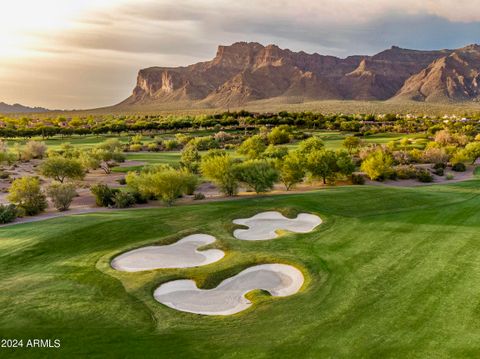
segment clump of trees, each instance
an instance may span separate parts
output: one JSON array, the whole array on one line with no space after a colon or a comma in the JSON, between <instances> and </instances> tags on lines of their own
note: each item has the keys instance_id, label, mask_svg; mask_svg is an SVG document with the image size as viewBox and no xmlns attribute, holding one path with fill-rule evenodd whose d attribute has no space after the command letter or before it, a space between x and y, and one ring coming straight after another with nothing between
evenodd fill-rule
<instances>
[{"instance_id":1,"label":"clump of trees","mask_svg":"<svg viewBox=\"0 0 480 359\"><path fill-rule=\"evenodd\" d=\"M143 197L159 199L163 201L168 205L172 205L176 199L185 194L193 194L198 184L198 178L195 174L183 169L176 169L167 165L151 167L140 173L130 172L126 178L127 185L135 191L139 192Z\"/></svg>"}]
</instances>

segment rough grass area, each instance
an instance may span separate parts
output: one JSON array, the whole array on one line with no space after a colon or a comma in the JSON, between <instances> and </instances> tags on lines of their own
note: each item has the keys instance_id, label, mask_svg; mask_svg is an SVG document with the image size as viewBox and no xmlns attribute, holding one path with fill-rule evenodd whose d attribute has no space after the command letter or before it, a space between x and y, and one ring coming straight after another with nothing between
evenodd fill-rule
<instances>
[{"instance_id":1,"label":"rough grass area","mask_svg":"<svg viewBox=\"0 0 480 359\"><path fill-rule=\"evenodd\" d=\"M409 188L370 187L366 186L334 188L313 193L273 196L159 209L118 211L68 217L0 229L0 337L5 338L61 338L62 349L1 349L2 356L31 357L254 358L320 358L372 358L479 357L480 325L478 306L480 295L480 196L480 180L458 184ZM193 278L201 288L212 288L223 280L254 264L275 262L291 264L302 270L307 278L304 288L293 297L273 298L259 290L248 295L256 303L249 310L230 317L209 317L175 311L156 302L151 294L159 284L172 279ZM109 265L111 258L125 250L152 243L169 243L191 233L209 233L219 240L212 245L227 252L225 258L214 264L196 268L177 270L158 270L141 273L123 273L112 270ZM310 234L289 234L271 241L253 242L236 240L232 237L233 219L247 217L265 210L278 210L291 217L302 211L319 214L325 222Z\"/></svg>"}]
</instances>

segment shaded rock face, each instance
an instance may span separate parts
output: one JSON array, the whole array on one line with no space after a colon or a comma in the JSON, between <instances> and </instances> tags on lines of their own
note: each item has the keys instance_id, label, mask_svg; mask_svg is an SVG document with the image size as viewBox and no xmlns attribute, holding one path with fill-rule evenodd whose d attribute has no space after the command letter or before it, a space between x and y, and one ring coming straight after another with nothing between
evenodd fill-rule
<instances>
[{"instance_id":1,"label":"shaded rock face","mask_svg":"<svg viewBox=\"0 0 480 359\"><path fill-rule=\"evenodd\" d=\"M182 101L198 101L210 106L230 106L241 105L249 101L276 98L294 98L302 100L325 100L329 99L356 100L372 100L403 99L426 101L470 100L477 99L479 95L479 45L473 45L456 50L422 51L404 49L393 47L373 56L351 56L344 59L316 54L310 54L282 49L275 45L264 46L258 43L239 42L229 46L220 46L214 59L185 67L154 67L140 70L137 79L137 84L131 96L120 105L136 105Z\"/></svg>"}]
</instances>

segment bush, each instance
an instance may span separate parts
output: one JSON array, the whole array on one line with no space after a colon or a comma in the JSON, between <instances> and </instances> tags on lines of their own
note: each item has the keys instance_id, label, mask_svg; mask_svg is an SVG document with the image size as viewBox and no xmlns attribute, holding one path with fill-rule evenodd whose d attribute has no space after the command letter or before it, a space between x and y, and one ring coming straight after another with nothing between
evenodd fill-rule
<instances>
[{"instance_id":1,"label":"bush","mask_svg":"<svg viewBox=\"0 0 480 359\"><path fill-rule=\"evenodd\" d=\"M47 150L47 147L45 143L36 141L28 141L24 147L21 155L22 159L27 160L36 159L40 159L44 157Z\"/></svg>"},{"instance_id":2,"label":"bush","mask_svg":"<svg viewBox=\"0 0 480 359\"><path fill-rule=\"evenodd\" d=\"M114 194L113 199L113 206L116 208L127 208L133 206L136 202L135 198L131 193L124 191L119 191Z\"/></svg>"},{"instance_id":3,"label":"bush","mask_svg":"<svg viewBox=\"0 0 480 359\"><path fill-rule=\"evenodd\" d=\"M129 151L133 152L137 152L142 151L143 147L143 145L138 143L134 143L129 146Z\"/></svg>"},{"instance_id":4,"label":"bush","mask_svg":"<svg viewBox=\"0 0 480 359\"><path fill-rule=\"evenodd\" d=\"M446 167L445 163L435 163L433 167L435 170L440 169L445 169Z\"/></svg>"},{"instance_id":5,"label":"bush","mask_svg":"<svg viewBox=\"0 0 480 359\"><path fill-rule=\"evenodd\" d=\"M179 147L179 143L175 140L171 139L173 140L168 140L164 142L164 146L166 150L174 150L178 148Z\"/></svg>"},{"instance_id":6,"label":"bush","mask_svg":"<svg viewBox=\"0 0 480 359\"><path fill-rule=\"evenodd\" d=\"M434 173L438 176L444 176L444 169L442 168L438 168L436 169L435 169Z\"/></svg>"},{"instance_id":7,"label":"bush","mask_svg":"<svg viewBox=\"0 0 480 359\"><path fill-rule=\"evenodd\" d=\"M366 173L368 177L372 180L381 180L385 179L389 177L393 171L392 166L393 160L391 156L381 150L377 150L369 154L366 159L362 162L361 166L361 170Z\"/></svg>"},{"instance_id":8,"label":"bush","mask_svg":"<svg viewBox=\"0 0 480 359\"><path fill-rule=\"evenodd\" d=\"M205 195L202 193L195 193L193 199L196 200L201 200L205 199Z\"/></svg>"},{"instance_id":9,"label":"bush","mask_svg":"<svg viewBox=\"0 0 480 359\"><path fill-rule=\"evenodd\" d=\"M466 170L466 165L460 162L458 163L456 163L452 165L452 170L456 172L465 172Z\"/></svg>"},{"instance_id":10,"label":"bush","mask_svg":"<svg viewBox=\"0 0 480 359\"><path fill-rule=\"evenodd\" d=\"M153 152L155 152L159 150L159 145L155 143L149 143L147 146L147 150Z\"/></svg>"},{"instance_id":11,"label":"bush","mask_svg":"<svg viewBox=\"0 0 480 359\"><path fill-rule=\"evenodd\" d=\"M17 207L13 204L6 205L0 204L0 224L4 224L12 222L17 218Z\"/></svg>"},{"instance_id":12,"label":"bush","mask_svg":"<svg viewBox=\"0 0 480 359\"><path fill-rule=\"evenodd\" d=\"M35 177L23 177L13 181L12 185L9 190L8 200L15 204L22 209L26 215L33 216L43 211L48 207L45 194L42 192L39 179Z\"/></svg>"},{"instance_id":13,"label":"bush","mask_svg":"<svg viewBox=\"0 0 480 359\"><path fill-rule=\"evenodd\" d=\"M74 198L77 194L74 185L72 184L52 183L47 190L47 194L51 199L53 203L55 208L59 211L64 211L68 210Z\"/></svg>"},{"instance_id":14,"label":"bush","mask_svg":"<svg viewBox=\"0 0 480 359\"><path fill-rule=\"evenodd\" d=\"M352 179L352 184L357 185L364 185L365 183L365 177L363 175L359 174L352 174L351 181Z\"/></svg>"},{"instance_id":15,"label":"bush","mask_svg":"<svg viewBox=\"0 0 480 359\"><path fill-rule=\"evenodd\" d=\"M428 183L433 181L433 177L429 170L424 169L418 170L417 177L418 181L425 183Z\"/></svg>"},{"instance_id":16,"label":"bush","mask_svg":"<svg viewBox=\"0 0 480 359\"><path fill-rule=\"evenodd\" d=\"M93 186L92 186L90 190L95 197L96 205L102 207L107 207L115 205L114 198L116 194L120 190L111 188L105 184L98 184Z\"/></svg>"},{"instance_id":17,"label":"bush","mask_svg":"<svg viewBox=\"0 0 480 359\"><path fill-rule=\"evenodd\" d=\"M396 174L398 179L412 179L416 178L417 174L417 170L414 166L410 165L399 165L394 168Z\"/></svg>"},{"instance_id":18,"label":"bush","mask_svg":"<svg viewBox=\"0 0 480 359\"><path fill-rule=\"evenodd\" d=\"M454 175L451 173L447 173L446 176L446 180L452 180L454 179Z\"/></svg>"},{"instance_id":19,"label":"bush","mask_svg":"<svg viewBox=\"0 0 480 359\"><path fill-rule=\"evenodd\" d=\"M236 170L237 177L240 181L245 183L257 193L261 193L270 191L273 187L278 178L278 173L267 161L263 160L251 160L237 165Z\"/></svg>"},{"instance_id":20,"label":"bush","mask_svg":"<svg viewBox=\"0 0 480 359\"><path fill-rule=\"evenodd\" d=\"M222 192L228 196L232 196L236 194L238 190L238 180L235 173L235 160L225 153L209 153L202 158L201 165L201 169L202 175L216 184Z\"/></svg>"}]
</instances>

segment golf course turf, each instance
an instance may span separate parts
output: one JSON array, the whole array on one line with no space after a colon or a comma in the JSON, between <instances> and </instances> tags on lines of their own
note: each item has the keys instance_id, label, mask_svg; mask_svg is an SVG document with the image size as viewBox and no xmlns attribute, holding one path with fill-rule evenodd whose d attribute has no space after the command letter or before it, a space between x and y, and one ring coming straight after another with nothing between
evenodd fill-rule
<instances>
[{"instance_id":1,"label":"golf course turf","mask_svg":"<svg viewBox=\"0 0 480 359\"><path fill-rule=\"evenodd\" d=\"M116 211L65 217L40 222L0 228L0 337L21 339L40 338L61 339L61 349L22 348L1 350L0 356L13 354L17 357L66 357L245 358L410 357L479 357L480 350L480 179L461 183L408 188L396 188L377 186L338 187L309 193L259 197L168 208ZM214 288L222 281L255 264L280 263L289 264L301 270L306 280L302 288L296 295L283 298L272 297L261 291L255 291L246 296L255 304L241 313L224 317L198 315L176 311L155 301L153 291L162 283L178 279L193 279L200 288ZM170 244L192 233L208 233L218 239L206 248L219 248L227 254L221 261L196 268L166 269L132 273L116 271L110 267L110 260L119 254L144 245ZM316 214L324 221L311 233L294 234L288 233L269 241L241 241L232 236L234 218L248 218L261 211L278 211L291 218L302 212Z\"/></svg>"}]
</instances>

